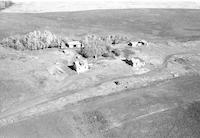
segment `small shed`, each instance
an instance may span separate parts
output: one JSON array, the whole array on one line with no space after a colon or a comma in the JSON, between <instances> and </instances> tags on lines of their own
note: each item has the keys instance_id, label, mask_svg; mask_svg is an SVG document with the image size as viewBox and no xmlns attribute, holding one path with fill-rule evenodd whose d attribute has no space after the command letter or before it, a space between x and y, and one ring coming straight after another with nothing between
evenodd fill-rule
<instances>
[{"instance_id":1,"label":"small shed","mask_svg":"<svg viewBox=\"0 0 200 138\"><path fill-rule=\"evenodd\" d=\"M129 42L128 45L132 47L139 47L144 46L148 46L148 42L144 40L139 40L141 41L137 41Z\"/></svg>"},{"instance_id":2,"label":"small shed","mask_svg":"<svg viewBox=\"0 0 200 138\"><path fill-rule=\"evenodd\" d=\"M69 43L68 41L66 45L70 48L82 48L83 46L83 44L79 41L69 41Z\"/></svg>"}]
</instances>

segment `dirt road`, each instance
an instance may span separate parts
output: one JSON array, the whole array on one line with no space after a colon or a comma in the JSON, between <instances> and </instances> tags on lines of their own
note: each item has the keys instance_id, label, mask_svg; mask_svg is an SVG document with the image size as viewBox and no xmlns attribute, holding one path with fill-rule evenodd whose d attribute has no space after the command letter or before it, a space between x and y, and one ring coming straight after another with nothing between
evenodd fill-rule
<instances>
[{"instance_id":1,"label":"dirt road","mask_svg":"<svg viewBox=\"0 0 200 138\"><path fill-rule=\"evenodd\" d=\"M29 137L67 137L71 138L76 137L114 137L124 138L127 137L167 137L180 137L187 136L195 137L199 136L199 127L200 129L199 120L199 101L200 95L199 90L200 76L196 76L184 77L179 78L146 88L136 90L132 90L121 93L96 98L92 98L73 105L68 105L62 110L35 117L0 128L0 137L14 137L18 138Z\"/></svg>"}]
</instances>

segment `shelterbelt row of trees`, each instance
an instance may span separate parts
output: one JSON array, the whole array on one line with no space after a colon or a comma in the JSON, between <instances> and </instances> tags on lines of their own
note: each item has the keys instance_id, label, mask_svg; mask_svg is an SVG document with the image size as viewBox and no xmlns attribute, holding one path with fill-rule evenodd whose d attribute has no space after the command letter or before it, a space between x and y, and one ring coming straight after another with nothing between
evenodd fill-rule
<instances>
[{"instance_id":1,"label":"shelterbelt row of trees","mask_svg":"<svg viewBox=\"0 0 200 138\"><path fill-rule=\"evenodd\" d=\"M0 0L0 10L7 8L13 5L14 3L11 1L4 0Z\"/></svg>"}]
</instances>

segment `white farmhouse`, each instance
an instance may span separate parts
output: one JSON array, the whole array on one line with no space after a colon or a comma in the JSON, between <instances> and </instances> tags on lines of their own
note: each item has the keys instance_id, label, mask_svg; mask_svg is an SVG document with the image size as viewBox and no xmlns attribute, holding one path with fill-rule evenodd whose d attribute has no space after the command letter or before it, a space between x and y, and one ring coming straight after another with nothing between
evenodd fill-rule
<instances>
[{"instance_id":1,"label":"white farmhouse","mask_svg":"<svg viewBox=\"0 0 200 138\"><path fill-rule=\"evenodd\" d=\"M68 41L66 45L70 48L80 48L84 47L82 43L79 41L69 41L69 43Z\"/></svg>"},{"instance_id":2,"label":"white farmhouse","mask_svg":"<svg viewBox=\"0 0 200 138\"><path fill-rule=\"evenodd\" d=\"M89 66L87 60L82 58L76 58L74 62L73 63L73 67L79 75L79 73L82 73L88 70L89 68Z\"/></svg>"}]
</instances>

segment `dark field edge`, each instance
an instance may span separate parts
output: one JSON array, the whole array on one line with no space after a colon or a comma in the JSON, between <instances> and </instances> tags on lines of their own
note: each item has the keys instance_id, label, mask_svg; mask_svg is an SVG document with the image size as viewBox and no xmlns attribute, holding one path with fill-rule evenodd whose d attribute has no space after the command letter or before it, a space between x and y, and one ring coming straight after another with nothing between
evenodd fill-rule
<instances>
[{"instance_id":1,"label":"dark field edge","mask_svg":"<svg viewBox=\"0 0 200 138\"><path fill-rule=\"evenodd\" d=\"M15 3L11 1L0 1L0 11L4 9L8 8L14 5Z\"/></svg>"}]
</instances>

